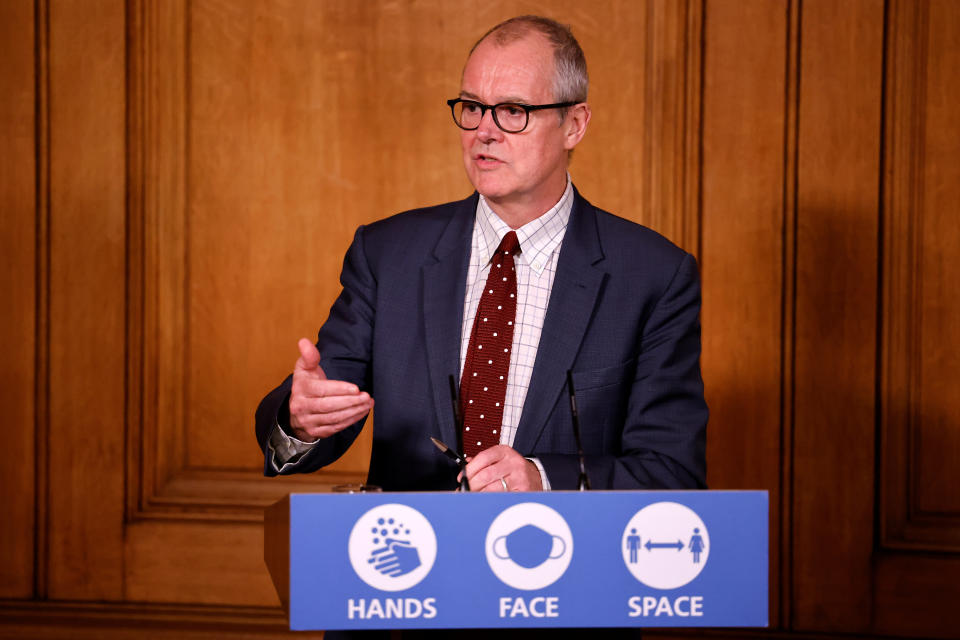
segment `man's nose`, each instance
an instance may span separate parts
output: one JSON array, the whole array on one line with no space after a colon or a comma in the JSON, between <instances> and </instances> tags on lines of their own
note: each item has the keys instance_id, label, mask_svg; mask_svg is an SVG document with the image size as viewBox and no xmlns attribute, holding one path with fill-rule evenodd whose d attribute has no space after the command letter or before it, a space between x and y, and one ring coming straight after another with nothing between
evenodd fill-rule
<instances>
[{"instance_id":1,"label":"man's nose","mask_svg":"<svg viewBox=\"0 0 960 640\"><path fill-rule=\"evenodd\" d=\"M494 119L493 107L485 110L482 115L481 120L477 129L477 135L481 142L485 142L494 141L502 139L503 131L497 125Z\"/></svg>"}]
</instances>

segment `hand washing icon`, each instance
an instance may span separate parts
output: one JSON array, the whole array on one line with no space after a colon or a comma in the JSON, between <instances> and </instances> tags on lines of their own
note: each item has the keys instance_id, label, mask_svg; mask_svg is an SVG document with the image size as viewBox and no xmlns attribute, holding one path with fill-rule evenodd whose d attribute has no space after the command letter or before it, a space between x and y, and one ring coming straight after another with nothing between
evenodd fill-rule
<instances>
[{"instance_id":1,"label":"hand washing icon","mask_svg":"<svg viewBox=\"0 0 960 640\"><path fill-rule=\"evenodd\" d=\"M437 555L437 538L432 526L423 514L410 506L392 503L378 505L363 513L356 521L351 531L347 549L350 562L358 578L374 589L392 592L406 590L421 582L431 570Z\"/></svg>"},{"instance_id":2,"label":"hand washing icon","mask_svg":"<svg viewBox=\"0 0 960 640\"><path fill-rule=\"evenodd\" d=\"M500 559L509 559L522 567L531 569L539 566L549 559L558 559L566 553L566 544L563 538L552 534L532 524L527 524L506 535L502 535L495 539L493 546L493 553Z\"/></svg>"}]
</instances>

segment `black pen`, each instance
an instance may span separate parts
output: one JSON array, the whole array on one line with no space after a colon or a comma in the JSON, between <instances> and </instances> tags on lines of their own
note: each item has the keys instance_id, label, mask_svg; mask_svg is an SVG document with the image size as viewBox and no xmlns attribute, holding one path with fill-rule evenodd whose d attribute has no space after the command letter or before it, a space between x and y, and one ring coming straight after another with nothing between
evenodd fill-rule
<instances>
[{"instance_id":1,"label":"black pen","mask_svg":"<svg viewBox=\"0 0 960 640\"><path fill-rule=\"evenodd\" d=\"M431 436L430 438L437 448L447 457L461 465L465 464L460 455L447 445L441 441Z\"/></svg>"}]
</instances>

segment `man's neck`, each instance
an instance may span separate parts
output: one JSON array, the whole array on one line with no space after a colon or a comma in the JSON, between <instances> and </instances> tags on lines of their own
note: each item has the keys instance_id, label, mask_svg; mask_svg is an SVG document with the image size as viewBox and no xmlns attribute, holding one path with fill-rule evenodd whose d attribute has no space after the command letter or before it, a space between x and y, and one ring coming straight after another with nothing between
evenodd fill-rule
<instances>
[{"instance_id":1,"label":"man's neck","mask_svg":"<svg viewBox=\"0 0 960 640\"><path fill-rule=\"evenodd\" d=\"M535 198L526 197L507 200L495 200L485 196L485 200L492 211L511 228L515 230L540 217L554 207L562 198L567 186L567 177L564 173L564 177L558 188L550 191L551 196Z\"/></svg>"}]
</instances>

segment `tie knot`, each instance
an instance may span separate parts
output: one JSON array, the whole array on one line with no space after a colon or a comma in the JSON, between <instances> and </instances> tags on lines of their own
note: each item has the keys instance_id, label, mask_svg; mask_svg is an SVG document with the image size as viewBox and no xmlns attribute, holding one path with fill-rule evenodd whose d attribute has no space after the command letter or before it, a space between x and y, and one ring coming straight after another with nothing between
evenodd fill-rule
<instances>
[{"instance_id":1,"label":"tie knot","mask_svg":"<svg viewBox=\"0 0 960 640\"><path fill-rule=\"evenodd\" d=\"M501 241L497 249L497 253L502 252L509 255L516 253L519 248L519 241L516 232L511 230L511 231L507 233Z\"/></svg>"}]
</instances>

